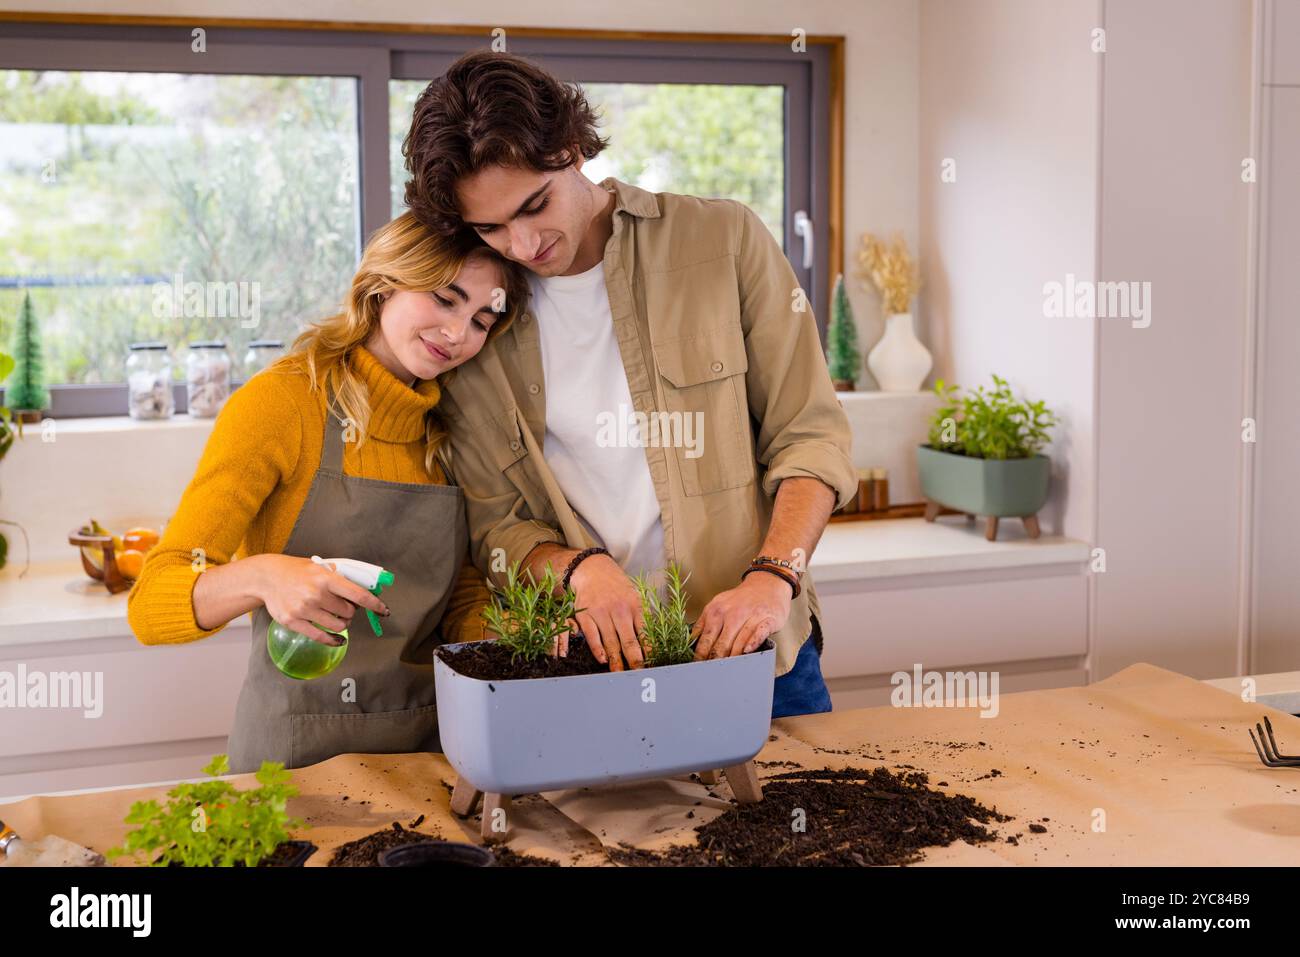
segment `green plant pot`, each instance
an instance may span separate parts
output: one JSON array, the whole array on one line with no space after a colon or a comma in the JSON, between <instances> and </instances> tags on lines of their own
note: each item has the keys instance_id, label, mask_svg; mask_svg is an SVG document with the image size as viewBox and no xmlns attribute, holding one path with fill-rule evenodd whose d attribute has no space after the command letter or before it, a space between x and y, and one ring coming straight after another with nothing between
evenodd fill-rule
<instances>
[{"instance_id":1,"label":"green plant pot","mask_svg":"<svg viewBox=\"0 0 1300 957\"><path fill-rule=\"evenodd\" d=\"M920 445L917 451L918 473L923 494L928 499L948 508L978 516L1019 517L1035 515L1047 501L1050 485L1050 458L1040 454L1030 458L1001 460L983 459L936 450L928 445Z\"/></svg>"}]
</instances>

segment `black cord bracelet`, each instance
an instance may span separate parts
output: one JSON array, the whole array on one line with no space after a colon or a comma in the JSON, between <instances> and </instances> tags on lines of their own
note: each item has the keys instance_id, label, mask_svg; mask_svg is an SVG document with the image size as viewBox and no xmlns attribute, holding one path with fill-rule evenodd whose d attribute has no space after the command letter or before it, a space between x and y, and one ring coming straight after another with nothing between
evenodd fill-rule
<instances>
[{"instance_id":1,"label":"black cord bracelet","mask_svg":"<svg viewBox=\"0 0 1300 957\"><path fill-rule=\"evenodd\" d=\"M562 591L568 592L570 585L570 581L573 574L577 567L583 560L596 554L602 554L609 555L608 549L601 547L592 547L579 552L570 562L566 568L562 578Z\"/></svg>"}]
</instances>

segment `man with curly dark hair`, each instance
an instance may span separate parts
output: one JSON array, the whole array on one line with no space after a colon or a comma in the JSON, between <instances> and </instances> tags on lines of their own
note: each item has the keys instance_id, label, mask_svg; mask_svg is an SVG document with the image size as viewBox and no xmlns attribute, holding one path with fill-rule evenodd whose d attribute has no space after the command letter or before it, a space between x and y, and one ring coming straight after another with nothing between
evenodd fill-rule
<instances>
[{"instance_id":1,"label":"man with curly dark hair","mask_svg":"<svg viewBox=\"0 0 1300 957\"><path fill-rule=\"evenodd\" d=\"M812 313L783 252L759 217L739 202L646 191L611 178L597 185L581 169L607 146L582 90L511 54L478 52L464 55L421 93L403 149L409 174L405 201L418 218L445 233L469 233L530 271L530 306L508 333L459 370L446 395L453 472L465 495L474 561L497 582L515 561L539 576L549 564L577 593L577 627L597 658L616 670L643 664L641 605L630 576L677 562L689 574L697 658L719 658L754 651L770 638L777 648L773 717L830 710L830 697L821 673L817 595L804 569L832 511L857 492L847 421L833 391Z\"/></svg>"}]
</instances>

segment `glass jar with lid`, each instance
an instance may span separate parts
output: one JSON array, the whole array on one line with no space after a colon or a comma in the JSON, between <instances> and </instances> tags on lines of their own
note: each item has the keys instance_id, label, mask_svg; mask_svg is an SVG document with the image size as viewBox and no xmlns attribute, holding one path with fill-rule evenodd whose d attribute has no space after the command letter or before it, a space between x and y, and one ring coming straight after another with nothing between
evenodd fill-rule
<instances>
[{"instance_id":1,"label":"glass jar with lid","mask_svg":"<svg viewBox=\"0 0 1300 957\"><path fill-rule=\"evenodd\" d=\"M250 342L243 361L243 373L245 382L280 357L284 351L284 344L282 340L274 339L259 339Z\"/></svg>"},{"instance_id":2,"label":"glass jar with lid","mask_svg":"<svg viewBox=\"0 0 1300 957\"><path fill-rule=\"evenodd\" d=\"M215 417L230 394L231 370L231 358L223 341L200 341L190 343L186 359L186 376L188 411L191 416L205 418Z\"/></svg>"},{"instance_id":3,"label":"glass jar with lid","mask_svg":"<svg viewBox=\"0 0 1300 957\"><path fill-rule=\"evenodd\" d=\"M131 417L137 419L164 419L170 417L174 410L174 400L172 388L172 361L168 346L162 342L131 343L125 365L128 390L128 411Z\"/></svg>"}]
</instances>

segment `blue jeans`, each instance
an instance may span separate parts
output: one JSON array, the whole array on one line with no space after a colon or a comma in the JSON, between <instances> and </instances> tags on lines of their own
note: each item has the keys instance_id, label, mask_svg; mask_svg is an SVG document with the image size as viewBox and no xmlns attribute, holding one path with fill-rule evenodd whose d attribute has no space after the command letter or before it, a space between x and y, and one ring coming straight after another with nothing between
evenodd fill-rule
<instances>
[{"instance_id":1,"label":"blue jeans","mask_svg":"<svg viewBox=\"0 0 1300 957\"><path fill-rule=\"evenodd\" d=\"M801 647L793 667L789 672L776 678L774 684L772 718L828 712L832 709L831 698L820 668L820 653L821 637L819 623L814 615L812 619L812 632Z\"/></svg>"}]
</instances>

